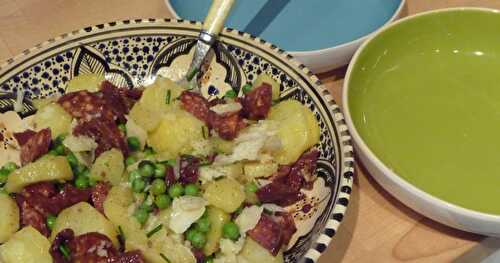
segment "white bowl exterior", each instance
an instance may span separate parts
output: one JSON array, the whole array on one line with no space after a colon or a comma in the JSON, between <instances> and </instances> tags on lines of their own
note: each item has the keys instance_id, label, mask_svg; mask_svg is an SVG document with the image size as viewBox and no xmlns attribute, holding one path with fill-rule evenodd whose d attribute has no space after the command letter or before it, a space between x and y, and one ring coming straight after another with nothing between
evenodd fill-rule
<instances>
[{"instance_id":1,"label":"white bowl exterior","mask_svg":"<svg viewBox=\"0 0 500 263\"><path fill-rule=\"evenodd\" d=\"M378 31L375 31L367 35L347 43L332 47L318 50L306 51L286 51L291 55L301 62L311 70L315 74L328 71L348 64L353 55L360 46L365 41ZM400 18L402 16L402 12L406 3L406 0L401 0L400 4L393 15L384 25L385 26ZM168 0L164 0L167 8L175 18L179 19L180 18Z\"/></svg>"},{"instance_id":2,"label":"white bowl exterior","mask_svg":"<svg viewBox=\"0 0 500 263\"><path fill-rule=\"evenodd\" d=\"M500 216L483 213L460 207L435 197L423 191L404 180L382 163L364 142L354 125L350 111L348 98L350 77L352 70L359 55L370 41L388 28L413 18L432 13L444 12L456 10L481 10L487 12L500 12L497 10L482 8L449 8L421 13L416 15L404 18L391 25L385 26L375 34L357 50L347 71L343 87L342 102L346 123L352 136L357 156L365 166L375 180L387 191L407 206L427 217L451 227L470 232L491 236L500 237Z\"/></svg>"}]
</instances>

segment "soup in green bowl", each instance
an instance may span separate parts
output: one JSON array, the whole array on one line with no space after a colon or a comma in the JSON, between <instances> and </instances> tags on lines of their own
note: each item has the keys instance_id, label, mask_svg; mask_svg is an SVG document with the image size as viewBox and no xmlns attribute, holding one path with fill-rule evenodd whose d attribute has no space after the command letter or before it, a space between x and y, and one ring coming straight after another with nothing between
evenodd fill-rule
<instances>
[{"instance_id":1,"label":"soup in green bowl","mask_svg":"<svg viewBox=\"0 0 500 263\"><path fill-rule=\"evenodd\" d=\"M348 71L344 89L344 101L348 124L354 133L354 139L361 158L378 181L397 197L413 192L414 196L405 196L400 199L418 211L441 222L474 232L486 232L464 227L462 221L441 211L442 216L437 216L434 210L445 209L498 219L500 214L500 98L500 15L499 11L480 9L450 9L427 13L408 18L384 29L359 50ZM438 202L442 207L431 207ZM431 203L420 202L419 198Z\"/></svg>"}]
</instances>

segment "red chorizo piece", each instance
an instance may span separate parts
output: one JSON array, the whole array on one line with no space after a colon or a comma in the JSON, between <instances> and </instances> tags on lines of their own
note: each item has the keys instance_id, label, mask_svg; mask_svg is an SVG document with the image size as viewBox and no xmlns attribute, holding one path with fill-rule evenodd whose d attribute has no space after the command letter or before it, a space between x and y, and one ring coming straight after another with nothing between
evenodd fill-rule
<instances>
[{"instance_id":1,"label":"red chorizo piece","mask_svg":"<svg viewBox=\"0 0 500 263\"><path fill-rule=\"evenodd\" d=\"M291 168L290 175L296 175L304 179L303 187L308 188L312 188L312 184L315 180L317 176L315 172L318 158L319 156L319 151L315 149L303 154Z\"/></svg>"},{"instance_id":2,"label":"red chorizo piece","mask_svg":"<svg viewBox=\"0 0 500 263\"><path fill-rule=\"evenodd\" d=\"M272 105L272 86L266 83L262 83L259 87L255 88L245 95L242 101L243 111L245 117L254 120L265 119Z\"/></svg>"},{"instance_id":3,"label":"red chorizo piece","mask_svg":"<svg viewBox=\"0 0 500 263\"><path fill-rule=\"evenodd\" d=\"M81 189L77 188L70 184L65 184L63 188L56 196L52 197L49 201L55 208L53 209L57 209L54 214L58 214L62 210L75 204L82 202L89 202L91 195L91 191L88 189Z\"/></svg>"},{"instance_id":4,"label":"red chorizo piece","mask_svg":"<svg viewBox=\"0 0 500 263\"><path fill-rule=\"evenodd\" d=\"M210 114L209 106L209 102L203 97L199 94L193 92L187 91L183 91L180 96L180 100L182 103L182 108L192 114L200 120L208 124L209 122L209 112Z\"/></svg>"},{"instance_id":5,"label":"red chorizo piece","mask_svg":"<svg viewBox=\"0 0 500 263\"><path fill-rule=\"evenodd\" d=\"M104 99L102 98L102 94L97 93L93 93L86 91L78 91L74 92L68 93L59 98L58 102L68 113L81 122L88 121L92 120L96 118L100 118L108 120L114 122L117 118L114 113L112 109L113 105L108 105Z\"/></svg>"},{"instance_id":6,"label":"red chorizo piece","mask_svg":"<svg viewBox=\"0 0 500 263\"><path fill-rule=\"evenodd\" d=\"M92 188L91 193L91 199L94 206L97 210L103 214L104 214L104 209L103 205L111 186L109 183L105 182L99 182Z\"/></svg>"},{"instance_id":7,"label":"red chorizo piece","mask_svg":"<svg viewBox=\"0 0 500 263\"><path fill-rule=\"evenodd\" d=\"M286 180L274 180L273 182L262 187L257 190L256 194L260 201L264 203L273 203L277 204L281 206L288 206L293 204L300 200L301 200L305 197L303 193L296 189L290 187L286 182Z\"/></svg>"},{"instance_id":8,"label":"red chorizo piece","mask_svg":"<svg viewBox=\"0 0 500 263\"><path fill-rule=\"evenodd\" d=\"M248 236L258 243L263 247L269 251L273 256L277 255L283 244L282 235L282 228L277 222L273 221L271 217L263 213L257 225L252 229L247 232Z\"/></svg>"},{"instance_id":9,"label":"red chorizo piece","mask_svg":"<svg viewBox=\"0 0 500 263\"><path fill-rule=\"evenodd\" d=\"M34 161L43 155L48 152L50 146L51 140L51 132L48 128L39 131L32 135L23 143L21 147L20 154L21 164L24 165Z\"/></svg>"},{"instance_id":10,"label":"red chorizo piece","mask_svg":"<svg viewBox=\"0 0 500 263\"><path fill-rule=\"evenodd\" d=\"M124 156L128 156L128 148L127 144L118 127L114 121L111 121L103 117L99 117L86 122L79 123L73 130L73 134L77 136L79 135L83 135L91 137L95 140L98 146L95 152L97 158L102 152L115 148L121 150Z\"/></svg>"},{"instance_id":11,"label":"red chorizo piece","mask_svg":"<svg viewBox=\"0 0 500 263\"><path fill-rule=\"evenodd\" d=\"M115 117L118 121L122 123L126 122L125 116L129 111L129 105L125 98L123 97L118 88L109 82L105 80L101 85L100 93L102 94L102 98L106 104L111 106L110 109L113 113Z\"/></svg>"},{"instance_id":12,"label":"red chorizo piece","mask_svg":"<svg viewBox=\"0 0 500 263\"><path fill-rule=\"evenodd\" d=\"M287 212L276 212L275 216L274 217L274 221L278 223L282 228L282 241L283 245L287 245L293 235L297 230L295 223L291 214Z\"/></svg>"},{"instance_id":13,"label":"red chorizo piece","mask_svg":"<svg viewBox=\"0 0 500 263\"><path fill-rule=\"evenodd\" d=\"M107 236L96 232L87 233L79 236L74 236L73 230L69 229L65 229L57 234L51 246L50 251L55 263L64 263L68 262L73 263L144 263L145 261L140 251L131 251L124 253L119 253ZM70 260L64 257L60 250L60 245L66 245L70 252Z\"/></svg>"},{"instance_id":14,"label":"red chorizo piece","mask_svg":"<svg viewBox=\"0 0 500 263\"><path fill-rule=\"evenodd\" d=\"M20 212L20 221L21 227L27 226L31 226L39 231L43 235L47 237L51 234L46 224L46 217L29 204L26 199L20 195L16 195L16 202L19 208Z\"/></svg>"},{"instance_id":15,"label":"red chorizo piece","mask_svg":"<svg viewBox=\"0 0 500 263\"><path fill-rule=\"evenodd\" d=\"M238 112L228 113L230 114L219 115L212 111L209 111L209 127L212 127L217 133L220 137L227 140L231 140L235 138L240 130L246 127L246 124L243 119Z\"/></svg>"}]
</instances>

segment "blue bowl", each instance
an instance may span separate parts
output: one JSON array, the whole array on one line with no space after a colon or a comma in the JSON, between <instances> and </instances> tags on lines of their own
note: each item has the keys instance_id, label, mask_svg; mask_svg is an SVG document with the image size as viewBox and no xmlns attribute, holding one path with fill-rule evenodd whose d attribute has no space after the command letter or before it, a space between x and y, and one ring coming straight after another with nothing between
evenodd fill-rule
<instances>
[{"instance_id":1,"label":"blue bowl","mask_svg":"<svg viewBox=\"0 0 500 263\"><path fill-rule=\"evenodd\" d=\"M237 1L226 23L227 26L258 36L290 52L294 55L304 55L308 52L322 51L360 40L393 19L399 12L404 1L398 0L311 0L304 1L297 0L249 0L244 1ZM178 17L190 20L203 21L212 1L188 0L167 0L167 4ZM338 64L335 60L330 64ZM315 72L316 66L311 67ZM310 60L307 64L311 66Z\"/></svg>"}]
</instances>

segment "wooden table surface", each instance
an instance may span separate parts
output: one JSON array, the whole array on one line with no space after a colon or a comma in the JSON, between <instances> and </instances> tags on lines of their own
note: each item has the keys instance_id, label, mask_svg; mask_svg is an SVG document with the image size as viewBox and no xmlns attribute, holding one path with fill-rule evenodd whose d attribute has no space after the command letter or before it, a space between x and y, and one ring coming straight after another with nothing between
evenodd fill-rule
<instances>
[{"instance_id":1,"label":"wooden table surface","mask_svg":"<svg viewBox=\"0 0 500 263\"><path fill-rule=\"evenodd\" d=\"M455 230L425 218L405 206L391 196L377 184L363 168L358 165L355 187L346 217L331 245L322 257L319 263L336 262L451 262L463 255L474 252L474 248L483 237ZM117 20L136 18L163 17L170 16L162 0L0 0L0 62L49 38L87 26ZM412 14L433 9L455 6L480 6L500 9L500 0L407 0L405 14ZM320 77L339 103L344 72L346 68L320 74Z\"/></svg>"}]
</instances>

